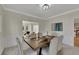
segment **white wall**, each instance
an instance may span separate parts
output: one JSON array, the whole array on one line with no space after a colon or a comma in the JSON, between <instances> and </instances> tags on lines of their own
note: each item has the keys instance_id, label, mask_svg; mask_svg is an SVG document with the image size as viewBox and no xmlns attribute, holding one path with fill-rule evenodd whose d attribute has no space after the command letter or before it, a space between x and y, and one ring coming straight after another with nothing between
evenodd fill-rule
<instances>
[{"instance_id":1,"label":"white wall","mask_svg":"<svg viewBox=\"0 0 79 59\"><path fill-rule=\"evenodd\" d=\"M2 23L3 20L2 18L3 14L3 9L0 4L0 54L1 54L4 48L4 42L3 37L3 33L2 28L3 30L2 26L3 21Z\"/></svg>"},{"instance_id":2,"label":"white wall","mask_svg":"<svg viewBox=\"0 0 79 59\"><path fill-rule=\"evenodd\" d=\"M0 55L2 53L3 47L3 43L2 32L2 18L0 14Z\"/></svg>"},{"instance_id":3,"label":"white wall","mask_svg":"<svg viewBox=\"0 0 79 59\"><path fill-rule=\"evenodd\" d=\"M3 29L4 33L3 33L5 41L5 47L10 47L14 45L16 45L16 37L23 35L22 34L22 22L20 18L18 17L21 17L14 14L11 13L11 14L7 12L5 12L4 17L3 24L4 22Z\"/></svg>"},{"instance_id":4,"label":"white wall","mask_svg":"<svg viewBox=\"0 0 79 59\"><path fill-rule=\"evenodd\" d=\"M39 19L34 18L23 15L12 12L6 11L4 13L4 18L3 23L4 23L3 27L4 31L3 29L4 33L5 45L5 47L9 47L14 46L18 43L16 43L16 38L19 34L21 38L22 36L22 21L24 20L33 22L31 21L36 22L38 22L40 29L39 29L41 33L42 29L44 32L44 27L45 21L43 21Z\"/></svg>"},{"instance_id":5,"label":"white wall","mask_svg":"<svg viewBox=\"0 0 79 59\"><path fill-rule=\"evenodd\" d=\"M63 34L64 36L63 43L66 44L73 46L74 46L74 19L72 18L61 18L59 19L54 19L53 18L52 23L57 23L62 22L63 24Z\"/></svg>"}]
</instances>

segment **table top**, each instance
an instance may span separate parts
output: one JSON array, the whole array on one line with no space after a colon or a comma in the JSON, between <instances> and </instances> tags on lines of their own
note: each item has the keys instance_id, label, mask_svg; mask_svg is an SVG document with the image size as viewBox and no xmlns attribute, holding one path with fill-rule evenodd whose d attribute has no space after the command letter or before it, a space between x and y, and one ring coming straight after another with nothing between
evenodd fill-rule
<instances>
[{"instance_id":1,"label":"table top","mask_svg":"<svg viewBox=\"0 0 79 59\"><path fill-rule=\"evenodd\" d=\"M36 50L36 49L45 47L49 46L49 44L52 38L53 40L54 36L47 36L49 37L44 36L40 38L37 39L39 40L36 40L32 39L34 40L31 39L29 43L29 44L32 48Z\"/></svg>"}]
</instances>

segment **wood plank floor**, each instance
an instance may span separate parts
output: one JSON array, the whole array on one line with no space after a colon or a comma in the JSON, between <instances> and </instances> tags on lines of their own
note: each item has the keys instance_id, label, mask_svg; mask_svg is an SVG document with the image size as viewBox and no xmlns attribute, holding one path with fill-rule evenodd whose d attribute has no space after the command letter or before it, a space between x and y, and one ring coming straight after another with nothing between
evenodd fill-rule
<instances>
[{"instance_id":1,"label":"wood plank floor","mask_svg":"<svg viewBox=\"0 0 79 59\"><path fill-rule=\"evenodd\" d=\"M75 35L77 36L74 38L74 46L79 47L79 35Z\"/></svg>"}]
</instances>

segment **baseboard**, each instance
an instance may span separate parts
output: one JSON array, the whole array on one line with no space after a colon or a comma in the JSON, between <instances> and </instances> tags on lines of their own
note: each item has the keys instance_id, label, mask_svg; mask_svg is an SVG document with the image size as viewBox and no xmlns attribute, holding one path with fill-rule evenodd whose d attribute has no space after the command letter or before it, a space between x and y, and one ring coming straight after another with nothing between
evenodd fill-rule
<instances>
[{"instance_id":1,"label":"baseboard","mask_svg":"<svg viewBox=\"0 0 79 59\"><path fill-rule=\"evenodd\" d=\"M17 45L12 45L14 46L5 47L5 49L8 48L17 47Z\"/></svg>"},{"instance_id":2,"label":"baseboard","mask_svg":"<svg viewBox=\"0 0 79 59\"><path fill-rule=\"evenodd\" d=\"M5 49L4 47L2 50L1 48L0 55L3 55L3 53Z\"/></svg>"},{"instance_id":3,"label":"baseboard","mask_svg":"<svg viewBox=\"0 0 79 59\"><path fill-rule=\"evenodd\" d=\"M6 46L2 51L0 55L4 55L5 50L8 48L17 47L17 45L9 47L6 48Z\"/></svg>"},{"instance_id":4,"label":"baseboard","mask_svg":"<svg viewBox=\"0 0 79 59\"><path fill-rule=\"evenodd\" d=\"M17 46L17 44L9 46L5 46L5 50L7 48L11 48Z\"/></svg>"}]
</instances>

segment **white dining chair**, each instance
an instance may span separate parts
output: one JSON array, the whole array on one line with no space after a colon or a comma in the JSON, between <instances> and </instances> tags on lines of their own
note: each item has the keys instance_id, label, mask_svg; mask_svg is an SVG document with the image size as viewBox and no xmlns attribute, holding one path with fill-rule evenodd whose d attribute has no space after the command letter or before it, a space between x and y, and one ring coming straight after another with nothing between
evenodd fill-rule
<instances>
[{"instance_id":1,"label":"white dining chair","mask_svg":"<svg viewBox=\"0 0 79 59\"><path fill-rule=\"evenodd\" d=\"M58 41L58 51L60 51L63 47L62 39L63 41L63 36L59 36L61 37L57 37L59 38Z\"/></svg>"},{"instance_id":2,"label":"white dining chair","mask_svg":"<svg viewBox=\"0 0 79 59\"><path fill-rule=\"evenodd\" d=\"M53 31L51 35L56 36L58 38L58 42L57 53L59 54L63 54L63 41L64 35L63 37L63 32L59 31L61 32L57 31Z\"/></svg>"},{"instance_id":3,"label":"white dining chair","mask_svg":"<svg viewBox=\"0 0 79 59\"><path fill-rule=\"evenodd\" d=\"M63 54L63 41L62 43L63 39L63 36L61 35L62 36L58 36L58 46L57 51L59 55L60 53Z\"/></svg>"},{"instance_id":4,"label":"white dining chair","mask_svg":"<svg viewBox=\"0 0 79 59\"><path fill-rule=\"evenodd\" d=\"M18 47L18 53L19 55L23 55L23 49L21 48L23 48L21 43L18 37L16 39Z\"/></svg>"},{"instance_id":5,"label":"white dining chair","mask_svg":"<svg viewBox=\"0 0 79 59\"><path fill-rule=\"evenodd\" d=\"M53 38L50 42L50 44L48 48L46 48L42 49L42 54L45 55L57 55L57 50L58 42L58 38L54 37L56 38Z\"/></svg>"},{"instance_id":6,"label":"white dining chair","mask_svg":"<svg viewBox=\"0 0 79 59\"><path fill-rule=\"evenodd\" d=\"M28 49L24 50L22 44L23 43L21 43L19 38L16 38L17 43L18 47L18 54L21 55L37 55L38 54L38 50L33 50L33 49L29 47ZM26 47L27 49L27 45L26 43Z\"/></svg>"},{"instance_id":7,"label":"white dining chair","mask_svg":"<svg viewBox=\"0 0 79 59\"><path fill-rule=\"evenodd\" d=\"M49 55L57 55L57 51L58 43L58 38L53 38L50 43L49 51Z\"/></svg>"}]
</instances>

